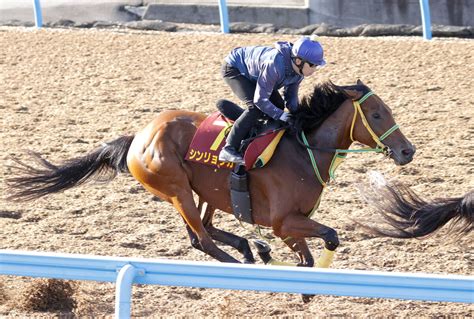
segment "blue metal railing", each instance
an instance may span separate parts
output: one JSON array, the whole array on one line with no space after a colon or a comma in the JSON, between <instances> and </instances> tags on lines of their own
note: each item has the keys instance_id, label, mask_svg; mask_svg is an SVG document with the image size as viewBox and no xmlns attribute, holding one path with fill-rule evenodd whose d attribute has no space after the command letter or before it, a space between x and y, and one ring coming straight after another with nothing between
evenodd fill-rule
<instances>
[{"instance_id":1,"label":"blue metal railing","mask_svg":"<svg viewBox=\"0 0 474 319\"><path fill-rule=\"evenodd\" d=\"M429 4L429 0L420 0L420 5L422 22L423 36L424 40L431 40L432 38L431 25L430 11Z\"/></svg>"},{"instance_id":2,"label":"blue metal railing","mask_svg":"<svg viewBox=\"0 0 474 319\"><path fill-rule=\"evenodd\" d=\"M11 275L75 280L88 280L102 282L116 282L116 306L115 313L117 318L130 318L131 288L133 283L144 284L260 291L364 297L474 303L474 276L370 272L366 271L323 269L296 267L267 266L166 260L129 258L17 251L11 250L0 250L0 275Z\"/></svg>"},{"instance_id":3,"label":"blue metal railing","mask_svg":"<svg viewBox=\"0 0 474 319\"><path fill-rule=\"evenodd\" d=\"M37 28L41 28L43 23L42 18L42 12L41 7L40 0L33 0L34 4L35 26L36 25Z\"/></svg>"},{"instance_id":4,"label":"blue metal railing","mask_svg":"<svg viewBox=\"0 0 474 319\"><path fill-rule=\"evenodd\" d=\"M422 23L423 35L424 39L428 40L432 40L431 23L429 4L429 0L419 0L420 4ZM219 0L219 9L221 29L222 33L230 33L229 23L228 10L226 0ZM42 18L42 12L41 7L40 0L33 0L34 4L35 24L37 28L41 28L43 23Z\"/></svg>"},{"instance_id":5,"label":"blue metal railing","mask_svg":"<svg viewBox=\"0 0 474 319\"><path fill-rule=\"evenodd\" d=\"M220 17L221 31L224 33L230 33L229 26L228 10L227 7L226 0L219 0L219 9Z\"/></svg>"}]
</instances>

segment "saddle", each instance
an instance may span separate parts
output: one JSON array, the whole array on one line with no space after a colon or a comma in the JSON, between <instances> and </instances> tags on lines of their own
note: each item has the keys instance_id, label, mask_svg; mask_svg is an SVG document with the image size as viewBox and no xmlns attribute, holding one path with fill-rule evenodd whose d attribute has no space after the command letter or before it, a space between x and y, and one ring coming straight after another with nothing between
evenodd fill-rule
<instances>
[{"instance_id":1,"label":"saddle","mask_svg":"<svg viewBox=\"0 0 474 319\"><path fill-rule=\"evenodd\" d=\"M217 105L219 111L208 116L200 125L193 138L185 158L186 160L212 166L221 169L234 169L234 163L220 162L217 157L220 151L225 144L225 138L232 126L234 121L242 114L244 110L234 103L226 100L220 100ZM276 121L265 115L264 115L242 143L242 151L246 170L262 167L269 162L279 142L285 131L281 126L280 122Z\"/></svg>"},{"instance_id":2,"label":"saddle","mask_svg":"<svg viewBox=\"0 0 474 319\"><path fill-rule=\"evenodd\" d=\"M225 138L232 126L234 121L242 114L244 110L234 103L226 100L220 100L217 105L219 111L210 115L201 123L196 132L191 143L185 158L187 160L213 166L219 169L227 169L232 170L229 181L231 202L234 215L239 221L253 224L252 208L248 186L248 178L247 171L253 168L262 167L269 162L279 142L285 131L279 122L265 116L260 119L255 127L251 131L248 137L242 143L242 148L245 165L241 165L235 166L235 163L219 162L218 155L220 151L225 144Z\"/></svg>"}]
</instances>

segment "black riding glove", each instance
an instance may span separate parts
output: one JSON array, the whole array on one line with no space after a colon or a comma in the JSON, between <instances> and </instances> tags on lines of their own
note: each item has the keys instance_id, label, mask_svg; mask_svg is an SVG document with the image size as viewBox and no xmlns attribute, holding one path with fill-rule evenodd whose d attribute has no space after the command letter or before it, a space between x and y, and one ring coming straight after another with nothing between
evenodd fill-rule
<instances>
[{"instance_id":1,"label":"black riding glove","mask_svg":"<svg viewBox=\"0 0 474 319\"><path fill-rule=\"evenodd\" d=\"M285 112L283 112L279 119L280 121L284 122L284 125L289 127L293 127L295 122L295 120L292 114Z\"/></svg>"}]
</instances>

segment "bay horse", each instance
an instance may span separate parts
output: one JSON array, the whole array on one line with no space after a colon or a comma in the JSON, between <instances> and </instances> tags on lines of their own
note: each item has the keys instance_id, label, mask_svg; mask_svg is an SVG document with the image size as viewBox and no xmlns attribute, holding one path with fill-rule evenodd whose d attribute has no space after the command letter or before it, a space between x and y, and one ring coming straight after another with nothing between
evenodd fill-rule
<instances>
[{"instance_id":1,"label":"bay horse","mask_svg":"<svg viewBox=\"0 0 474 319\"><path fill-rule=\"evenodd\" d=\"M314 260L305 238L319 237L326 243L319 266L328 267L339 242L337 231L310 218L309 213L316 208L325 185L329 181L335 155L341 156L356 141L384 154L398 165L405 165L412 161L416 149L402 133L393 118L390 108L359 79L354 86L337 86L330 82L315 85L313 92L301 100L299 111L294 114L296 129L285 134L278 145L271 161L265 167L249 171L249 190L251 199L254 224L271 228L275 236L280 237L299 258L299 266L314 266ZM70 159L59 165L54 165L37 153L31 154L41 168L35 167L15 159L13 176L6 180L10 199L20 201L31 200L77 186L95 178L114 178L118 172L129 172L151 193L172 204L183 218L193 246L220 262L240 262L236 258L219 248L213 240L235 247L243 255L245 263L255 263L248 240L214 227L212 220L216 208L230 214L232 210L229 188L230 171L211 167L185 160L185 155L199 124L207 117L203 114L184 110L171 110L162 112L139 132L131 136L122 136L97 148L86 155ZM434 223L433 218L428 212L420 217ZM405 215L406 223L419 223ZM193 198L193 191L200 198L197 205Z\"/></svg>"}]
</instances>

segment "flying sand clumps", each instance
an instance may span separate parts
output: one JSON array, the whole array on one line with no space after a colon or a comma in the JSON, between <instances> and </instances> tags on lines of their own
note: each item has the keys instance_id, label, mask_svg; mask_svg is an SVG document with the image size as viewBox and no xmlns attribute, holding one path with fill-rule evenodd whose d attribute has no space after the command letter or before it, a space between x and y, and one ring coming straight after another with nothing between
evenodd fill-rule
<instances>
[{"instance_id":1,"label":"flying sand clumps","mask_svg":"<svg viewBox=\"0 0 474 319\"><path fill-rule=\"evenodd\" d=\"M19 308L31 311L54 311L71 312L76 306L76 302L74 299L74 295L76 291L76 284L72 282L54 279L35 279L24 291L19 298L18 303Z\"/></svg>"}]
</instances>

